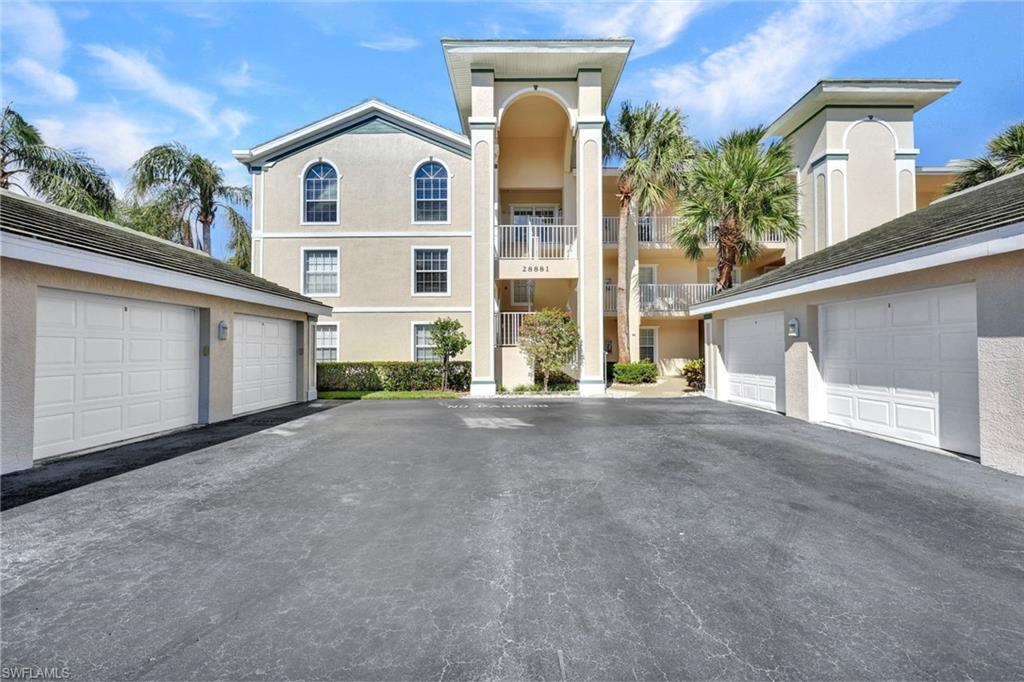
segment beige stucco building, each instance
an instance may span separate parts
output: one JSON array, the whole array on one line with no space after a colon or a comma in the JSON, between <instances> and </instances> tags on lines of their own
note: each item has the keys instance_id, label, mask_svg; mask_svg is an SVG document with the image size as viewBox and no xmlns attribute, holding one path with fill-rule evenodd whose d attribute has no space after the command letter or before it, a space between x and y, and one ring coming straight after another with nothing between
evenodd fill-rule
<instances>
[{"instance_id":1,"label":"beige stucco building","mask_svg":"<svg viewBox=\"0 0 1024 682\"><path fill-rule=\"evenodd\" d=\"M583 395L604 393L607 360L617 358L616 303L618 208L615 168L604 168L601 132L610 102L632 45L630 40L483 41L443 39L442 43L462 130L452 131L373 99L234 155L253 173L253 272L326 302L334 312L317 324L317 357L322 360L430 359L428 324L442 316L458 318L472 335L473 393L480 396L533 381L517 343L522 316L544 307L564 308L576 318L583 336L577 373ZM765 239L758 257L736 269L735 281L750 279L933 199L916 196L912 114L955 86L952 81L830 81L817 86L773 125L773 133L792 137L806 230L797 244L785 244L781 237ZM688 260L670 237L677 220L669 206L658 215L637 216L627 240L630 357L653 360L663 375L677 374L686 360L702 356L703 324L690 307L714 293L716 253L709 243L702 261ZM851 182L815 203L812 177L824 162L831 175L841 146ZM862 203L884 176L892 201ZM837 215L835 222L819 228L813 219L821 210Z\"/></svg>"}]
</instances>

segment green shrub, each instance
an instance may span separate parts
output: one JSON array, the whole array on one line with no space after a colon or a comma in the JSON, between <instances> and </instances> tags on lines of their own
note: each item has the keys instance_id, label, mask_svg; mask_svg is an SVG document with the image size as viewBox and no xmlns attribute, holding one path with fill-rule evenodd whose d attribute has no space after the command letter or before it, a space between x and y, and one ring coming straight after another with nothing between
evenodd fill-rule
<instances>
[{"instance_id":1,"label":"green shrub","mask_svg":"<svg viewBox=\"0 0 1024 682\"><path fill-rule=\"evenodd\" d=\"M657 366L653 363L643 359L642 361L630 363L616 363L613 369L613 374L615 382L625 384L654 383L657 377Z\"/></svg>"},{"instance_id":2,"label":"green shrub","mask_svg":"<svg viewBox=\"0 0 1024 682\"><path fill-rule=\"evenodd\" d=\"M317 364L317 388L321 391L406 391L440 390L443 383L443 364L439 362L379 361L375 362L338 362ZM471 363L467 361L452 361L449 367L449 390L463 392L468 391L471 378Z\"/></svg>"},{"instance_id":3,"label":"green shrub","mask_svg":"<svg viewBox=\"0 0 1024 682\"><path fill-rule=\"evenodd\" d=\"M579 389L576 381L569 383L549 383L546 393L563 392L573 392ZM518 394L531 393L543 393L545 390L542 384L525 384L516 386L512 389L512 393Z\"/></svg>"},{"instance_id":4,"label":"green shrub","mask_svg":"<svg viewBox=\"0 0 1024 682\"><path fill-rule=\"evenodd\" d=\"M682 376L690 387L696 390L704 390L705 386L705 365L703 359L693 359L685 362L682 368Z\"/></svg>"}]
</instances>

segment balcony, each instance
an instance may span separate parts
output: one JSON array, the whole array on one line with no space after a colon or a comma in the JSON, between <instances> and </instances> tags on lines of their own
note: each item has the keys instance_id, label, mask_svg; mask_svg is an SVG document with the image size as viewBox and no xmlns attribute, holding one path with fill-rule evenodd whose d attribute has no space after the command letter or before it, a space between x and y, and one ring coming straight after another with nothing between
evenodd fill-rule
<instances>
[{"instance_id":1,"label":"balcony","mask_svg":"<svg viewBox=\"0 0 1024 682\"><path fill-rule=\"evenodd\" d=\"M716 284L688 283L678 283L674 284L639 284L639 305L640 313L645 316L684 316L689 314L689 306L703 301L715 294ZM606 283L604 287L603 302L604 313L609 315L617 313L615 284Z\"/></svg>"},{"instance_id":2,"label":"balcony","mask_svg":"<svg viewBox=\"0 0 1024 682\"><path fill-rule=\"evenodd\" d=\"M638 241L641 248L678 248L672 236L679 221L679 216L645 216L638 219L637 230ZM603 220L603 241L606 246L617 246L619 217L615 216L605 216ZM773 232L761 241L763 245L781 248L786 243L781 233ZM706 244L710 246L713 242L713 229L709 227L707 233Z\"/></svg>"},{"instance_id":3,"label":"balcony","mask_svg":"<svg viewBox=\"0 0 1024 682\"><path fill-rule=\"evenodd\" d=\"M578 226L566 225L536 219L527 224L503 224L495 226L495 253L498 264L498 279L578 278Z\"/></svg>"}]
</instances>

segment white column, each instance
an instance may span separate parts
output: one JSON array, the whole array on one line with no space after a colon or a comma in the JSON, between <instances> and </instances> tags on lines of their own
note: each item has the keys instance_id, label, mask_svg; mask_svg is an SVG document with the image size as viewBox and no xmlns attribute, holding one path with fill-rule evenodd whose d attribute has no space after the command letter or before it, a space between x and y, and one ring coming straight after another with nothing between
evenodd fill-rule
<instances>
[{"instance_id":1,"label":"white column","mask_svg":"<svg viewBox=\"0 0 1024 682\"><path fill-rule=\"evenodd\" d=\"M581 333L581 360L579 386L581 395L603 395L605 391L603 298L602 207L602 140L603 116L579 120L577 136L577 218L579 233L579 279L578 283L579 301L578 317Z\"/></svg>"}]
</instances>

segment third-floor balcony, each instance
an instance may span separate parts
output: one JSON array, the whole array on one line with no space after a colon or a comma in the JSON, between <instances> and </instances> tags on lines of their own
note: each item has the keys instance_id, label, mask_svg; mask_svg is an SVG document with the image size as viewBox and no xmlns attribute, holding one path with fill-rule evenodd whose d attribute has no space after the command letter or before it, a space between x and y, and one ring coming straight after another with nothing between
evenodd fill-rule
<instances>
[{"instance_id":1,"label":"third-floor balcony","mask_svg":"<svg viewBox=\"0 0 1024 682\"><path fill-rule=\"evenodd\" d=\"M716 285L700 283L673 283L669 284L640 284L638 292L640 313L645 316L675 316L688 315L690 306L708 299L715 294ZM604 313L613 315L617 309L615 284L606 283L604 289Z\"/></svg>"},{"instance_id":2,"label":"third-floor balcony","mask_svg":"<svg viewBox=\"0 0 1024 682\"><path fill-rule=\"evenodd\" d=\"M498 263L498 279L573 278L578 277L578 226L561 224L559 219L532 219L526 224L500 224L495 227L495 253Z\"/></svg>"},{"instance_id":3,"label":"third-floor balcony","mask_svg":"<svg viewBox=\"0 0 1024 682\"><path fill-rule=\"evenodd\" d=\"M638 219L637 226L637 237L640 248L677 248L673 235L680 220L678 216L643 216ZM616 246L618 239L619 216L605 216L603 220L603 241L606 246ZM762 240L762 244L780 248L784 246L785 240L780 233L772 233ZM709 227L705 241L710 247L713 240L713 230Z\"/></svg>"}]
</instances>

